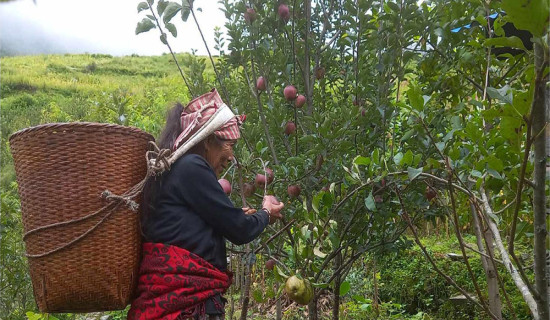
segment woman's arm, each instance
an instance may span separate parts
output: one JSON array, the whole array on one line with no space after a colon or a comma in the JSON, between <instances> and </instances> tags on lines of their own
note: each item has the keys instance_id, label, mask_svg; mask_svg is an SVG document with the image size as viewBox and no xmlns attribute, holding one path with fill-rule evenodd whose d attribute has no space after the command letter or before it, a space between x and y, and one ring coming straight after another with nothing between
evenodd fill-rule
<instances>
[{"instance_id":1,"label":"woman's arm","mask_svg":"<svg viewBox=\"0 0 550 320\"><path fill-rule=\"evenodd\" d=\"M226 195L219 183L215 174L209 165L202 157L195 155L190 155L175 163L166 182L181 199L196 213L218 232L234 244L242 244L250 242L258 236L265 228L269 222L269 217L267 212L263 210L258 210L255 214L248 215L240 208L236 208L231 201Z\"/></svg>"}]
</instances>

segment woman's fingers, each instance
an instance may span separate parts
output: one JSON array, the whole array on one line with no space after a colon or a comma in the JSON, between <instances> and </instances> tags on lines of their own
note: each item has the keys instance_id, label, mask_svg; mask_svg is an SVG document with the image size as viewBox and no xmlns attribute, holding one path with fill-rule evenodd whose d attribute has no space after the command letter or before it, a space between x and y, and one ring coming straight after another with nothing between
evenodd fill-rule
<instances>
[{"instance_id":1,"label":"woman's fingers","mask_svg":"<svg viewBox=\"0 0 550 320\"><path fill-rule=\"evenodd\" d=\"M282 202L280 202L276 204L273 204L273 208L275 212L279 213L279 211L281 211L284 207L284 203Z\"/></svg>"}]
</instances>

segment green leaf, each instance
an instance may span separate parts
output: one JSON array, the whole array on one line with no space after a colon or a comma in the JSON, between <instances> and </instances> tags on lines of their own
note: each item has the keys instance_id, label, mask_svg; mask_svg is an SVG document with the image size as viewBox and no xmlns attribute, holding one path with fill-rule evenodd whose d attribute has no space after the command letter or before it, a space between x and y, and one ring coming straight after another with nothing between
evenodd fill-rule
<instances>
[{"instance_id":1,"label":"green leaf","mask_svg":"<svg viewBox=\"0 0 550 320\"><path fill-rule=\"evenodd\" d=\"M164 0L160 0L157 4L157 10L159 17L163 17L162 16L166 8L169 3L170 2L168 2Z\"/></svg>"},{"instance_id":2,"label":"green leaf","mask_svg":"<svg viewBox=\"0 0 550 320\"><path fill-rule=\"evenodd\" d=\"M515 97L514 98L514 102L513 106L518 113L521 117L528 114L531 108L532 100L533 97L532 90L527 90L523 91L518 91L514 92Z\"/></svg>"},{"instance_id":3,"label":"green leaf","mask_svg":"<svg viewBox=\"0 0 550 320\"><path fill-rule=\"evenodd\" d=\"M345 281L340 284L339 292L340 296L342 296L346 294L350 291L351 287L350 283L346 281Z\"/></svg>"},{"instance_id":4,"label":"green leaf","mask_svg":"<svg viewBox=\"0 0 550 320\"><path fill-rule=\"evenodd\" d=\"M372 194L372 191L366 199L365 197L365 205L369 210L376 211L376 206L375 201Z\"/></svg>"},{"instance_id":5,"label":"green leaf","mask_svg":"<svg viewBox=\"0 0 550 320\"><path fill-rule=\"evenodd\" d=\"M311 234L311 230L310 232L309 227L308 225L304 225L301 229L301 233L305 239L309 238Z\"/></svg>"},{"instance_id":6,"label":"green leaf","mask_svg":"<svg viewBox=\"0 0 550 320\"><path fill-rule=\"evenodd\" d=\"M412 129L405 132L405 133L401 139L402 142L406 141L411 138L411 137L417 133L417 131L416 129Z\"/></svg>"},{"instance_id":7,"label":"green leaf","mask_svg":"<svg viewBox=\"0 0 550 320\"><path fill-rule=\"evenodd\" d=\"M482 178L483 176L481 172L477 170L472 170L470 174L471 176L479 178Z\"/></svg>"},{"instance_id":8,"label":"green leaf","mask_svg":"<svg viewBox=\"0 0 550 320\"><path fill-rule=\"evenodd\" d=\"M163 33L160 37L161 42L166 45L167 45L167 38L166 33Z\"/></svg>"},{"instance_id":9,"label":"green leaf","mask_svg":"<svg viewBox=\"0 0 550 320\"><path fill-rule=\"evenodd\" d=\"M408 150L403 156L399 164L404 166L408 166L412 164L414 157L412 151Z\"/></svg>"},{"instance_id":10,"label":"green leaf","mask_svg":"<svg viewBox=\"0 0 550 320\"><path fill-rule=\"evenodd\" d=\"M149 6L147 2L140 2L137 7L138 13L144 10L150 9L149 8Z\"/></svg>"},{"instance_id":11,"label":"green leaf","mask_svg":"<svg viewBox=\"0 0 550 320\"><path fill-rule=\"evenodd\" d=\"M174 2L170 2L166 7L164 11L164 15L163 20L165 24L169 22L182 8L180 4Z\"/></svg>"},{"instance_id":12,"label":"green leaf","mask_svg":"<svg viewBox=\"0 0 550 320\"><path fill-rule=\"evenodd\" d=\"M316 288L325 288L329 286L329 284L327 283L319 283L311 282L311 285Z\"/></svg>"},{"instance_id":13,"label":"green leaf","mask_svg":"<svg viewBox=\"0 0 550 320\"><path fill-rule=\"evenodd\" d=\"M423 106L425 106L431 98L431 96L425 95L421 96L423 97Z\"/></svg>"},{"instance_id":14,"label":"green leaf","mask_svg":"<svg viewBox=\"0 0 550 320\"><path fill-rule=\"evenodd\" d=\"M317 194L313 197L312 204L312 209L317 213L319 213L319 204L322 197L321 195L322 191L321 193Z\"/></svg>"},{"instance_id":15,"label":"green leaf","mask_svg":"<svg viewBox=\"0 0 550 320\"><path fill-rule=\"evenodd\" d=\"M487 156L486 160L490 168L491 168L497 171L501 171L504 169L504 165L501 159L500 159L495 156L492 155L488 157Z\"/></svg>"},{"instance_id":16,"label":"green leaf","mask_svg":"<svg viewBox=\"0 0 550 320\"><path fill-rule=\"evenodd\" d=\"M491 176L497 179L502 180L503 178L498 172L493 169L489 169L491 168L487 169L487 173Z\"/></svg>"},{"instance_id":17,"label":"green leaf","mask_svg":"<svg viewBox=\"0 0 550 320\"><path fill-rule=\"evenodd\" d=\"M377 165L379 164L379 159L380 161L379 156L380 158L379 153L380 152L378 148L375 148L372 154L372 159L373 163Z\"/></svg>"},{"instance_id":18,"label":"green leaf","mask_svg":"<svg viewBox=\"0 0 550 320\"><path fill-rule=\"evenodd\" d=\"M146 32L154 28L156 28L155 24L149 19L147 18L142 18L144 19L140 22L138 24L136 28L135 33L136 35L141 33Z\"/></svg>"},{"instance_id":19,"label":"green leaf","mask_svg":"<svg viewBox=\"0 0 550 320\"><path fill-rule=\"evenodd\" d=\"M513 97L511 88L509 86L505 86L499 89L498 89L491 87L487 87L487 92L492 99L496 99L500 101L508 104L512 104L513 102Z\"/></svg>"},{"instance_id":20,"label":"green leaf","mask_svg":"<svg viewBox=\"0 0 550 320\"><path fill-rule=\"evenodd\" d=\"M166 23L165 26L167 30L171 33L173 37L177 37L177 30L174 24L170 23Z\"/></svg>"},{"instance_id":21,"label":"green leaf","mask_svg":"<svg viewBox=\"0 0 550 320\"><path fill-rule=\"evenodd\" d=\"M493 46L518 48L519 49L526 50L526 49L523 43L519 37L515 36L510 36L512 37L498 37L486 39L484 42L484 46L489 47Z\"/></svg>"},{"instance_id":22,"label":"green leaf","mask_svg":"<svg viewBox=\"0 0 550 320\"><path fill-rule=\"evenodd\" d=\"M40 320L42 317L43 316L39 313L35 313L31 311L27 311L26 314L28 320Z\"/></svg>"},{"instance_id":23,"label":"green leaf","mask_svg":"<svg viewBox=\"0 0 550 320\"><path fill-rule=\"evenodd\" d=\"M514 117L504 116L501 118L500 127L501 136L507 139L513 139L517 137L518 136L521 125L521 120Z\"/></svg>"},{"instance_id":24,"label":"green leaf","mask_svg":"<svg viewBox=\"0 0 550 320\"><path fill-rule=\"evenodd\" d=\"M324 253L320 251L320 250L317 246L313 251L314 255L322 259L326 257L328 255Z\"/></svg>"},{"instance_id":25,"label":"green leaf","mask_svg":"<svg viewBox=\"0 0 550 320\"><path fill-rule=\"evenodd\" d=\"M535 37L540 37L546 32L549 20L549 5L547 0L502 0L502 8L506 13L508 18L514 25L517 29L530 31Z\"/></svg>"},{"instance_id":26,"label":"green leaf","mask_svg":"<svg viewBox=\"0 0 550 320\"><path fill-rule=\"evenodd\" d=\"M392 2L387 2L387 5L395 12L400 12L400 8L399 7L396 3Z\"/></svg>"},{"instance_id":27,"label":"green leaf","mask_svg":"<svg viewBox=\"0 0 550 320\"><path fill-rule=\"evenodd\" d=\"M400 165L403 158L403 153L399 152L396 154L395 154L393 159L395 164L398 165Z\"/></svg>"},{"instance_id":28,"label":"green leaf","mask_svg":"<svg viewBox=\"0 0 550 320\"><path fill-rule=\"evenodd\" d=\"M253 295L254 300L259 303L262 303L264 299L263 298L263 294L261 289L259 288L254 290L252 295Z\"/></svg>"},{"instance_id":29,"label":"green leaf","mask_svg":"<svg viewBox=\"0 0 550 320\"><path fill-rule=\"evenodd\" d=\"M366 157L361 156L358 156L354 159L353 163L356 165L363 165L367 166L368 165L371 163L371 159Z\"/></svg>"},{"instance_id":30,"label":"green leaf","mask_svg":"<svg viewBox=\"0 0 550 320\"><path fill-rule=\"evenodd\" d=\"M322 197L322 202L323 206L327 208L331 208L333 203L334 203L334 197L332 193L324 193Z\"/></svg>"},{"instance_id":31,"label":"green leaf","mask_svg":"<svg viewBox=\"0 0 550 320\"><path fill-rule=\"evenodd\" d=\"M415 168L409 167L407 168L409 180L412 181L416 178L423 172L423 168L421 167L417 169Z\"/></svg>"},{"instance_id":32,"label":"green leaf","mask_svg":"<svg viewBox=\"0 0 550 320\"><path fill-rule=\"evenodd\" d=\"M192 3L193 5L193 0L183 0L182 2L182 6L181 17L184 22L187 21L188 18L191 11Z\"/></svg>"},{"instance_id":33,"label":"green leaf","mask_svg":"<svg viewBox=\"0 0 550 320\"><path fill-rule=\"evenodd\" d=\"M276 265L274 268L274 269L279 276L284 279L287 279L289 276L285 274L283 270Z\"/></svg>"},{"instance_id":34,"label":"green leaf","mask_svg":"<svg viewBox=\"0 0 550 320\"><path fill-rule=\"evenodd\" d=\"M424 106L424 99L422 95L422 91L420 89L416 84L412 84L410 88L407 91L407 97L408 95L410 105L415 109L419 111L422 111Z\"/></svg>"}]
</instances>

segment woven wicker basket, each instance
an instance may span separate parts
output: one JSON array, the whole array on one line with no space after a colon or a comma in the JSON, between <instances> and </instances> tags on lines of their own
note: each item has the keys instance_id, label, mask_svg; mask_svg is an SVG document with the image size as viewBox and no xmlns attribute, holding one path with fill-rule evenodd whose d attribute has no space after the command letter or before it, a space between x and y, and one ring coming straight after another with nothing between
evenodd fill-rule
<instances>
[{"instance_id":1,"label":"woven wicker basket","mask_svg":"<svg viewBox=\"0 0 550 320\"><path fill-rule=\"evenodd\" d=\"M73 123L47 124L22 130L10 136L10 147L13 155L20 196L26 247L35 299L41 312L86 312L124 309L132 299L137 279L141 247L138 214L119 202L115 205L99 197L106 189L119 196L138 183L145 177L147 171L145 157L149 142L154 140L152 136L138 129L109 124L89 123ZM79 221L78 220L95 212L100 213ZM56 252L39 257L31 256L44 254L52 251ZM40 229L53 224L60 224L50 228ZM101 210L107 205L109 210ZM74 221L66 225L62 222Z\"/></svg>"}]
</instances>

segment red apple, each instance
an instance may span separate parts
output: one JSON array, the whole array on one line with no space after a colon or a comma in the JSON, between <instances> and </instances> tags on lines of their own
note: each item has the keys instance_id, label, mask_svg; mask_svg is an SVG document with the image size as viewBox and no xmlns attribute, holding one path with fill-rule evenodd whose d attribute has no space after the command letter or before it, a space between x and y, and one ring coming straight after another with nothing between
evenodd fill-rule
<instances>
[{"instance_id":1,"label":"red apple","mask_svg":"<svg viewBox=\"0 0 550 320\"><path fill-rule=\"evenodd\" d=\"M265 80L263 76L260 76L257 80L257 90L260 91L265 91L266 89L266 84Z\"/></svg>"},{"instance_id":2,"label":"red apple","mask_svg":"<svg viewBox=\"0 0 550 320\"><path fill-rule=\"evenodd\" d=\"M329 192L329 187L328 186L325 186L320 190L324 192Z\"/></svg>"},{"instance_id":3,"label":"red apple","mask_svg":"<svg viewBox=\"0 0 550 320\"><path fill-rule=\"evenodd\" d=\"M244 18L246 22L250 24L254 22L256 19L256 14L255 10L251 8L247 8L247 9L244 14Z\"/></svg>"},{"instance_id":4,"label":"red apple","mask_svg":"<svg viewBox=\"0 0 550 320\"><path fill-rule=\"evenodd\" d=\"M288 86L284 88L284 96L287 101L292 101L296 99L297 91L295 87L291 85L288 85Z\"/></svg>"},{"instance_id":5,"label":"red apple","mask_svg":"<svg viewBox=\"0 0 550 320\"><path fill-rule=\"evenodd\" d=\"M303 95L298 95L295 101L295 105L297 108L301 108L306 102L306 97Z\"/></svg>"},{"instance_id":6,"label":"red apple","mask_svg":"<svg viewBox=\"0 0 550 320\"><path fill-rule=\"evenodd\" d=\"M290 198L295 198L299 196L301 192L301 188L297 185L289 185L287 188L287 192Z\"/></svg>"},{"instance_id":7,"label":"red apple","mask_svg":"<svg viewBox=\"0 0 550 320\"><path fill-rule=\"evenodd\" d=\"M220 185L221 185L224 192L229 195L231 193L232 189L231 185L229 181L225 179L219 179L218 181Z\"/></svg>"},{"instance_id":8,"label":"red apple","mask_svg":"<svg viewBox=\"0 0 550 320\"><path fill-rule=\"evenodd\" d=\"M265 170L267 173L267 183L270 184L272 183L274 179L274 175L273 171L269 168L266 168Z\"/></svg>"},{"instance_id":9,"label":"red apple","mask_svg":"<svg viewBox=\"0 0 550 320\"><path fill-rule=\"evenodd\" d=\"M275 265L276 265L276 264L275 260L271 259L270 259L266 261L265 265L266 269L271 270L273 270Z\"/></svg>"},{"instance_id":10,"label":"red apple","mask_svg":"<svg viewBox=\"0 0 550 320\"><path fill-rule=\"evenodd\" d=\"M263 188L266 183L266 176L262 174L256 174L255 181L256 186Z\"/></svg>"},{"instance_id":11,"label":"red apple","mask_svg":"<svg viewBox=\"0 0 550 320\"><path fill-rule=\"evenodd\" d=\"M286 135L294 134L296 131L296 126L292 121L288 121L285 127L285 131L284 131Z\"/></svg>"},{"instance_id":12,"label":"red apple","mask_svg":"<svg viewBox=\"0 0 550 320\"><path fill-rule=\"evenodd\" d=\"M315 74L316 79L319 80L323 78L324 78L325 74L325 69L324 67L320 67L316 69Z\"/></svg>"},{"instance_id":13,"label":"red apple","mask_svg":"<svg viewBox=\"0 0 550 320\"><path fill-rule=\"evenodd\" d=\"M427 186L425 192L425 196L428 201L432 201L437 195L436 191L432 188L429 186Z\"/></svg>"},{"instance_id":14,"label":"red apple","mask_svg":"<svg viewBox=\"0 0 550 320\"><path fill-rule=\"evenodd\" d=\"M290 14L288 6L285 4L281 4L278 9L278 14L281 19L285 22L286 22L289 20L290 16Z\"/></svg>"},{"instance_id":15,"label":"red apple","mask_svg":"<svg viewBox=\"0 0 550 320\"><path fill-rule=\"evenodd\" d=\"M383 201L383 197L380 195L376 195L374 199L376 203L382 203Z\"/></svg>"},{"instance_id":16,"label":"red apple","mask_svg":"<svg viewBox=\"0 0 550 320\"><path fill-rule=\"evenodd\" d=\"M274 178L274 175L272 170L268 168L266 168L267 175L267 179L266 180L266 175L262 174L256 174L255 181L256 186L263 188L266 183L266 181L268 185L273 182Z\"/></svg>"},{"instance_id":17,"label":"red apple","mask_svg":"<svg viewBox=\"0 0 550 320\"><path fill-rule=\"evenodd\" d=\"M366 109L362 107L360 110L360 113L362 117L366 116L367 109L366 111Z\"/></svg>"},{"instance_id":18,"label":"red apple","mask_svg":"<svg viewBox=\"0 0 550 320\"><path fill-rule=\"evenodd\" d=\"M249 197L253 195L255 191L256 188L254 184L250 183L244 183L243 186L243 192L245 196L245 197Z\"/></svg>"}]
</instances>

